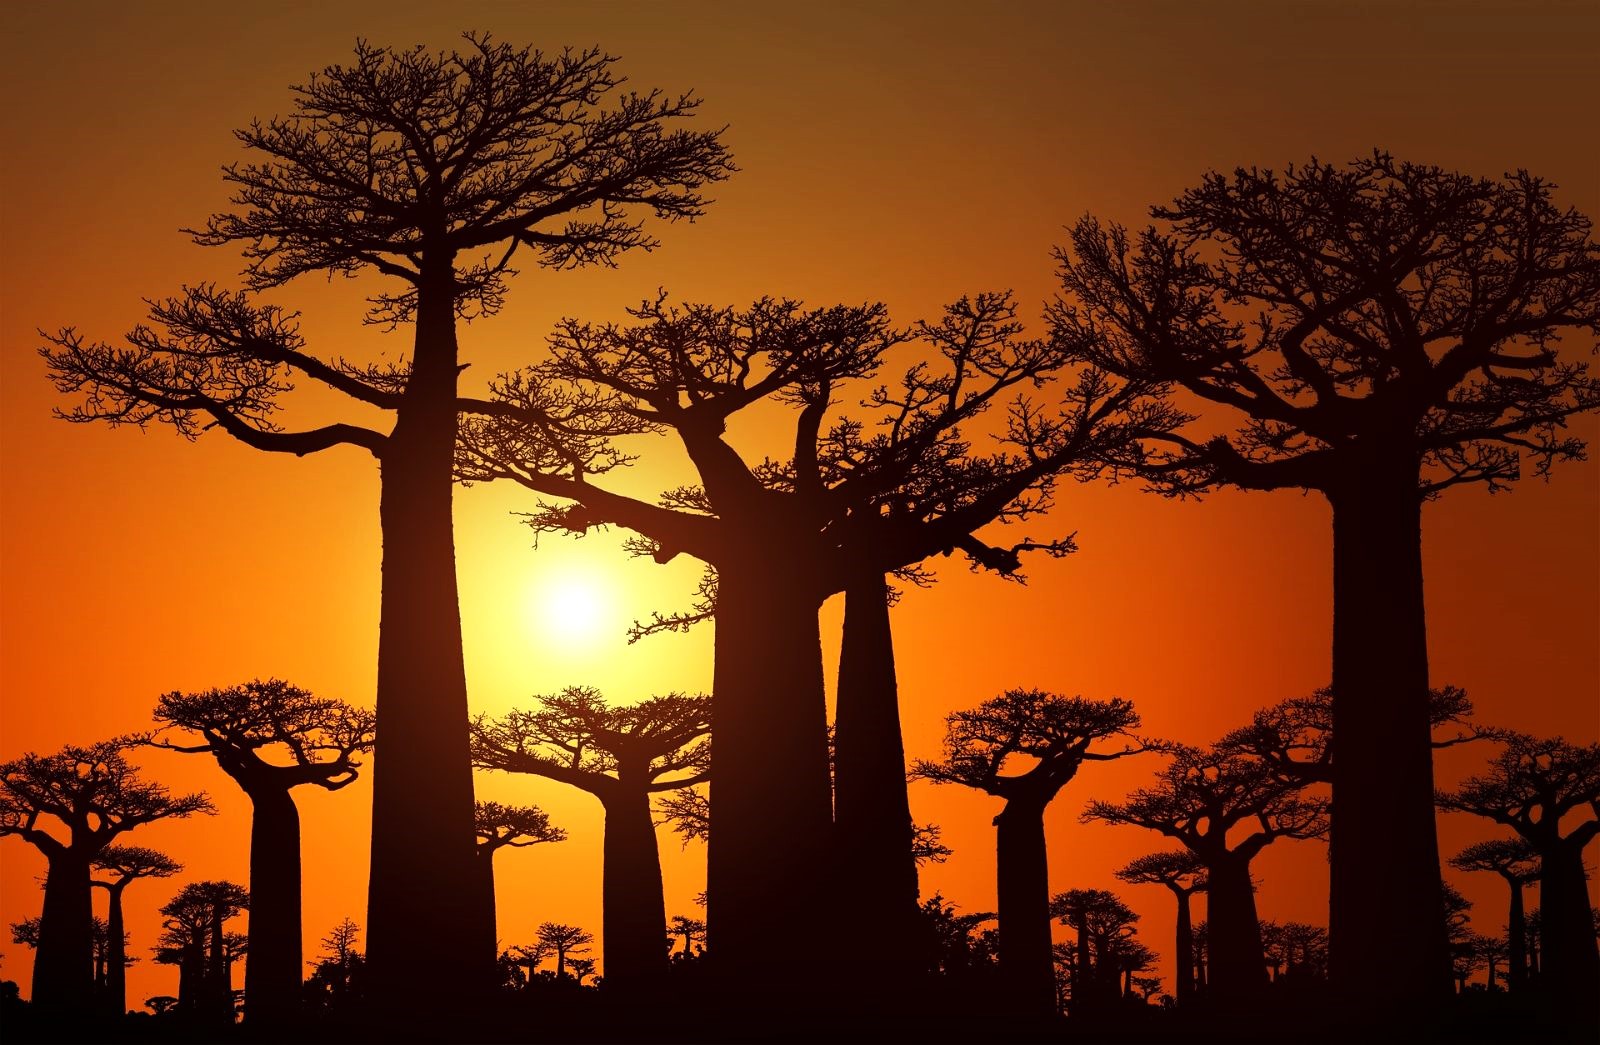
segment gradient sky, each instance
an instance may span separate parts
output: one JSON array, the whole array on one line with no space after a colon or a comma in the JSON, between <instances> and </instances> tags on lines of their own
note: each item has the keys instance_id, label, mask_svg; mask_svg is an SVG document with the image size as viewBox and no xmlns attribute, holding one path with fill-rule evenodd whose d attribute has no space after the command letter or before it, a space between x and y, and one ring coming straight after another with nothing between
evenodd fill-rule
<instances>
[{"instance_id":1,"label":"gradient sky","mask_svg":"<svg viewBox=\"0 0 1600 1045\"><path fill-rule=\"evenodd\" d=\"M1559 184L1558 200L1600 216L1600 144L1593 131L1600 10L1594 4L819 4L785 11L753 4L273 3L235 11L211 3L5 5L0 184L0 759L144 728L157 695L274 675L356 704L373 699L379 575L376 469L351 448L300 460L256 453L217 434L188 445L168 430L113 430L54 421L35 331L69 325L111 339L143 317L141 301L206 278L236 285L237 255L193 246L180 232L227 202L217 167L240 156L231 129L289 109L288 86L349 55L353 41L449 48L467 27L548 49L596 44L619 56L634 86L697 90L741 166L700 223L661 228L662 248L606 271L523 273L503 314L462 330L466 389L536 356L558 317L611 318L661 286L682 299L740 303L768 293L819 303L884 300L903 324L964 293L1012 287L1033 324L1054 288L1049 250L1083 212L1132 223L1213 168L1353 158L1374 148L1487 176L1522 166ZM1330 629L1329 514L1323 500L1283 492L1168 502L1129 487L1066 489L1038 534L1077 531L1081 553L1031 565L1026 589L946 565L938 588L911 593L894 612L908 753L935 756L945 714L1017 685L1135 700L1150 734L1203 743L1246 720L1253 709L1326 683ZM1500 497L1463 489L1425 510L1432 677L1468 688L1484 721L1588 742L1600 735L1600 467L1589 461ZM478 486L457 496L458 560L472 707L495 713L571 683L595 684L616 700L710 686L710 629L625 645L628 621L688 604L699 569L625 560L615 534L532 545L510 513L531 506L517 489ZM498 857L501 942L527 943L542 919L599 927L600 809L591 797L536 778L480 774L479 797L541 804L572 839ZM161 905L188 879L247 878L248 803L210 759L152 751L142 764L173 789L209 789L219 815L143 828L122 841L161 848L189 865L181 878L129 889L130 1003L176 991L176 970L149 962ZM1165 843L1149 832L1076 823L1087 798L1117 798L1157 768L1153 758L1088 766L1050 809L1051 888L1116 887L1141 914L1145 941L1170 958L1172 913L1166 890L1115 883L1114 868ZM334 795L303 789L306 954L346 914L364 922L369 790L363 781ZM993 910L993 799L918 783L911 794L917 820L939 822L956 855L922 880L968 910ZM402 350L406 341L360 325L366 284L305 279L271 297L300 310L311 347L360 359ZM1317 843L1277 843L1257 862L1262 917L1325 922L1325 849ZM43 860L24 842L0 843L0 923L37 914ZM704 849L662 833L669 913L689 913L704 881ZM1457 875L1480 932L1497 933L1505 915L1498 878ZM646 495L678 481L682 465L661 442L623 485ZM1470 817L1440 817L1445 854L1495 831ZM585 592L598 606L595 629L566 634L552 627ZM1438 759L1442 785L1473 771L1486 750L1468 745ZM3 940L0 976L28 984L30 952ZM759 417L733 428L740 445L759 447L767 428ZM837 657L838 604L824 609L825 654ZM313 396L288 416L313 421L325 405Z\"/></svg>"}]
</instances>

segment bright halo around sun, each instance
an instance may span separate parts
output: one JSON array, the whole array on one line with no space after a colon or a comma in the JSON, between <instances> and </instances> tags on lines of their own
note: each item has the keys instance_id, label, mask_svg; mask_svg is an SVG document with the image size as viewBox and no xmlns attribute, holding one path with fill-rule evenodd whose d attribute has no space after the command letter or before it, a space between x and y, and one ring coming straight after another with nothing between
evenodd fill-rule
<instances>
[{"instance_id":1,"label":"bright halo around sun","mask_svg":"<svg viewBox=\"0 0 1600 1045\"><path fill-rule=\"evenodd\" d=\"M536 579L534 593L536 626L545 640L571 647L596 645L616 636L607 633L618 631L615 597L603 577L578 572L561 572Z\"/></svg>"}]
</instances>

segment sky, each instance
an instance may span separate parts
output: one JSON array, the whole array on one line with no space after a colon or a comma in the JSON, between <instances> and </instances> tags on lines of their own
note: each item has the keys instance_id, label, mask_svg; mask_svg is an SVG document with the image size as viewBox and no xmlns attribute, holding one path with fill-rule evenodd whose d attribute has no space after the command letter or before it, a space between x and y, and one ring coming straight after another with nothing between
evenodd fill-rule
<instances>
[{"instance_id":1,"label":"sky","mask_svg":"<svg viewBox=\"0 0 1600 1045\"><path fill-rule=\"evenodd\" d=\"M1083 213L1132 224L1213 169L1357 158L1375 149L1484 176L1524 167L1556 183L1558 202L1600 216L1600 140L1592 133L1600 7L1574 3L1005 4L283 3L250 5L67 3L4 6L0 170L0 759L146 728L158 695L278 675L325 696L372 703L380 580L376 472L365 453L347 448L299 460L258 453L213 433L190 445L172 432L65 425L36 353L42 328L112 339L143 318L143 301L206 279L237 287L238 254L194 246L182 232L228 203L219 167L242 156L231 130L290 108L289 86L349 56L355 41L449 49L467 28L547 49L595 44L618 56L632 86L696 91L740 166L699 222L660 227L661 248L608 269L520 274L502 314L461 330L465 391L537 357L558 318L612 319L661 287L683 299L735 305L769 294L819 304L883 301L903 325L966 293L1013 288L1033 331L1055 288L1050 250ZM1079 553L1031 564L1026 588L942 563L937 587L909 593L893 613L907 754L936 756L945 716L1015 686L1135 701L1148 734L1203 744L1246 720L1255 709L1327 683L1331 616L1329 510L1321 499L1284 492L1167 501L1131 486L1066 487L1034 536L1076 532ZM1432 678L1468 689L1484 722L1590 743L1600 736L1600 466L1590 460L1498 496L1464 488L1424 509ZM525 491L485 485L457 494L457 555L471 707L495 714L570 684L593 684L617 701L710 687L711 629L626 643L629 621L689 605L699 568L626 559L616 533L534 544L513 513L533 507ZM176 990L176 970L149 962L162 905L185 880L247 878L248 802L207 757L151 751L140 763L173 790L209 790L218 815L138 829L122 841L160 848L187 864L179 879L134 883L128 894L131 1005ZM526 943L545 919L599 929L600 809L592 797L537 778L480 773L478 797L542 805L571 839L498 855L501 943ZM1052 889L1114 887L1142 914L1143 939L1170 959L1173 912L1165 889L1121 886L1111 872L1165 841L1142 830L1079 824L1083 804L1140 787L1158 765L1151 756L1088 766L1047 815ZM364 921L370 791L364 781L333 794L303 788L306 956L343 916ZM911 791L915 819L940 823L954 856L922 880L966 911L994 910L993 798L919 782ZM394 355L409 337L361 325L369 283L303 278L270 298L299 312L309 346L355 359ZM1256 863L1262 917L1325 923L1327 858L1321 844L1278 842ZM38 914L43 860L20 839L0 840L0 923ZM661 831L668 913L696 914L706 852ZM646 496L684 479L683 462L661 441L619 486ZM1498 933L1505 901L1496 875L1457 876L1480 932ZM1438 781L1447 786L1480 766L1486 749L1470 744L1440 754ZM1445 855L1496 830L1454 813L1439 818ZM0 938L0 976L28 985L30 952ZM731 429L736 444L758 452L773 420L757 415ZM839 605L823 608L824 655L836 663ZM321 420L330 404L308 394L288 418ZM1600 428L1590 417L1573 427L1592 441Z\"/></svg>"}]
</instances>

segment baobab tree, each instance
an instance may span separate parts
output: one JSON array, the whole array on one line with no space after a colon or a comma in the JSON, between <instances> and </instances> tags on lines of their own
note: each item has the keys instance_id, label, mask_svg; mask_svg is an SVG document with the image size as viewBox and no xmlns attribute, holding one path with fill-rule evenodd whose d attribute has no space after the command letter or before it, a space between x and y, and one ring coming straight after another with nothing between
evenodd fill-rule
<instances>
[{"instance_id":1,"label":"baobab tree","mask_svg":"<svg viewBox=\"0 0 1600 1045\"><path fill-rule=\"evenodd\" d=\"M1491 761L1488 774L1467 779L1456 791L1438 796L1441 807L1448 810L1473 813L1509 827L1530 845L1539 860L1540 905L1543 912L1542 975L1558 996L1572 1004L1594 1007L1593 984L1600 979L1600 957L1591 918L1582 852L1600 833L1600 744L1575 745L1559 737L1544 739L1514 733L1501 753ZM1562 823L1572 812L1590 810L1593 816L1563 831Z\"/></svg>"},{"instance_id":2,"label":"baobab tree","mask_svg":"<svg viewBox=\"0 0 1600 1045\"><path fill-rule=\"evenodd\" d=\"M1333 725L1341 753L1333 765L1330 921L1332 975L1352 1011L1381 1011L1449 992L1449 961L1438 923L1439 859L1434 820L1421 536L1423 503L1451 488L1473 483L1506 490L1527 471L1546 477L1558 462L1582 456L1583 442L1566 431L1567 418L1600 405L1600 389L1582 362L1560 352L1563 334L1600 331L1600 252L1587 217L1555 203L1552 185L1522 170L1499 179L1477 178L1378 154L1349 163L1215 173L1151 213L1159 224L1136 234L1085 216L1058 253L1063 293L1050 312L1055 336L1076 346L1094 364L1122 378L1163 382L1212 407L1208 436L1168 433L1143 441L1120 462L1169 494L1220 486L1318 491L1332 506L1334 618L1332 648Z\"/></svg>"},{"instance_id":3,"label":"baobab tree","mask_svg":"<svg viewBox=\"0 0 1600 1045\"><path fill-rule=\"evenodd\" d=\"M537 930L537 943L549 953L553 953L557 962L556 976L559 981L567 977L567 966L574 957L586 953L593 940L592 934L578 927L555 922L543 922Z\"/></svg>"},{"instance_id":4,"label":"baobab tree","mask_svg":"<svg viewBox=\"0 0 1600 1045\"><path fill-rule=\"evenodd\" d=\"M706 926L703 920L696 919L681 915L675 915L668 926L669 946L672 937L680 937L682 941L682 949L675 957L686 960L697 956L693 945L698 942L703 945L706 934Z\"/></svg>"},{"instance_id":5,"label":"baobab tree","mask_svg":"<svg viewBox=\"0 0 1600 1045\"><path fill-rule=\"evenodd\" d=\"M965 785L1003 799L1006 803L994 820L997 830L997 867L1000 963L1021 1008L1039 1015L1050 1012L1054 997L1051 951L1048 861L1043 820L1046 808L1085 763L1116 759L1144 751L1145 743L1131 734L1140 721L1130 702L1123 700L1096 701L1019 688L948 717L942 760L916 762L913 772L919 779Z\"/></svg>"},{"instance_id":6,"label":"baobab tree","mask_svg":"<svg viewBox=\"0 0 1600 1045\"><path fill-rule=\"evenodd\" d=\"M1511 839L1494 839L1470 844L1450 860L1450 866L1462 871L1492 872L1501 876L1509 888L1510 898L1507 926L1507 990L1519 990L1526 985L1528 972L1526 948L1527 926L1524 910L1523 887L1539 877L1540 861L1537 853L1525 838Z\"/></svg>"},{"instance_id":7,"label":"baobab tree","mask_svg":"<svg viewBox=\"0 0 1600 1045\"><path fill-rule=\"evenodd\" d=\"M1074 889L1054 896L1050 903L1050 913L1074 932L1071 989L1073 1015L1080 1015L1116 1000L1121 972L1115 956L1122 942L1132 938L1139 916L1112 892L1096 889Z\"/></svg>"},{"instance_id":8,"label":"baobab tree","mask_svg":"<svg viewBox=\"0 0 1600 1045\"><path fill-rule=\"evenodd\" d=\"M210 880L187 884L160 912L165 917L163 943L180 969L179 1010L212 1023L233 1023L234 1005L231 969L233 961L242 950L241 938L231 939L225 924L250 908L250 894L243 886L224 880Z\"/></svg>"},{"instance_id":9,"label":"baobab tree","mask_svg":"<svg viewBox=\"0 0 1600 1045\"><path fill-rule=\"evenodd\" d=\"M247 1017L254 1023L291 1016L301 997L302 966L301 913L302 876L299 815L292 793L295 787L313 785L335 792L356 780L361 756L374 747L375 715L335 699L321 698L282 680L267 679L193 693L170 692L160 697L153 717L162 728L148 742L153 746L194 754L209 754L251 800L249 952L245 984ZM194 734L197 744L175 735Z\"/></svg>"},{"instance_id":10,"label":"baobab tree","mask_svg":"<svg viewBox=\"0 0 1600 1045\"><path fill-rule=\"evenodd\" d=\"M90 1011L93 985L91 872L94 862L117 837L147 823L214 811L205 793L172 795L162 786L142 779L125 755L137 739L121 737L86 746L70 745L51 755L28 754L0 765L0 836L15 835L40 850L48 864L38 947L34 962L31 998L41 1008L79 1014ZM53 832L44 825L59 824Z\"/></svg>"},{"instance_id":11,"label":"baobab tree","mask_svg":"<svg viewBox=\"0 0 1600 1045\"><path fill-rule=\"evenodd\" d=\"M661 942L665 916L659 854L650 804L652 795L704 783L708 776L712 702L705 696L673 694L652 697L633 705L613 707L592 687L570 687L563 692L539 697L537 711L514 710L495 720L481 715L472 724L472 758L478 768L534 774L574 786L597 797L605 811L603 883L603 939L607 982L627 989L654 982L666 971L667 953Z\"/></svg>"},{"instance_id":12,"label":"baobab tree","mask_svg":"<svg viewBox=\"0 0 1600 1045\"><path fill-rule=\"evenodd\" d=\"M1218 998L1235 1003L1266 984L1266 973L1249 863L1269 844L1281 838L1306 839L1323 836L1327 829L1327 802L1301 796L1299 787L1285 783L1262 761L1237 754L1169 744L1170 762L1157 775L1157 785L1133 792L1123 803L1091 802L1083 815L1083 820L1144 827L1180 841L1205 867L1209 932L1208 951L1211 987ZM1230 840L1230 834L1243 827L1248 833Z\"/></svg>"},{"instance_id":13,"label":"baobab tree","mask_svg":"<svg viewBox=\"0 0 1600 1045\"><path fill-rule=\"evenodd\" d=\"M383 565L377 704L385 755L376 765L368 927L374 985L414 1006L492 978L490 900L472 861L472 787L451 510L457 412L479 405L459 396L458 320L493 315L503 304L516 255L555 270L599 264L657 245L645 222L695 219L707 204L702 189L734 170L717 132L685 129L699 102L691 95L624 91L615 58L594 48L546 53L469 33L461 50L435 53L358 43L352 64L330 66L294 89L294 111L236 132L255 160L224 167L233 205L192 234L201 246L240 246L247 260L244 293L199 285L154 305L149 324L136 327L118 347L64 328L43 350L56 387L79 398L67 419L124 424L169 423L188 439L214 426L257 450L305 455L347 445L370 453L380 465ZM293 314L255 297L309 274L364 274L386 279L371 299L370 322L414 327L409 359L367 365L306 347ZM285 430L274 417L296 378L315 382L353 401L363 418L376 408L394 419L389 432L345 420L309 430ZM409 989L417 940L463 958L436 970L448 982L421 999ZM452 905L415 906L418 895L454 897Z\"/></svg>"},{"instance_id":14,"label":"baobab tree","mask_svg":"<svg viewBox=\"0 0 1600 1045\"><path fill-rule=\"evenodd\" d=\"M477 840L476 852L482 874L487 875L493 897L495 854L502 848L522 848L538 844L564 841L567 837L565 830L550 823L548 814L536 806L509 806L495 802L477 801L475 805L474 827Z\"/></svg>"},{"instance_id":15,"label":"baobab tree","mask_svg":"<svg viewBox=\"0 0 1600 1045\"><path fill-rule=\"evenodd\" d=\"M365 958L359 947L360 928L352 919L345 917L320 942L322 948L312 974L308 979L308 986L314 986L323 1004L337 1008L357 993L359 977L364 966Z\"/></svg>"},{"instance_id":16,"label":"baobab tree","mask_svg":"<svg viewBox=\"0 0 1600 1045\"><path fill-rule=\"evenodd\" d=\"M183 870L183 865L156 850L138 846L109 845L91 860L92 869L109 877L92 879L91 884L106 890L108 898L107 933L109 944L105 990L105 1007L112 1015L121 1016L127 1009L126 986L126 964L123 895L131 884L137 879L170 877Z\"/></svg>"},{"instance_id":17,"label":"baobab tree","mask_svg":"<svg viewBox=\"0 0 1600 1045\"><path fill-rule=\"evenodd\" d=\"M1185 851L1153 853L1135 859L1115 873L1119 879L1130 884L1160 884L1173 893L1177 906L1175 948L1174 954L1177 962L1175 994L1178 1004L1182 1005L1193 1001L1195 989L1192 919L1190 905L1190 896L1206 889L1206 867L1193 852Z\"/></svg>"}]
</instances>

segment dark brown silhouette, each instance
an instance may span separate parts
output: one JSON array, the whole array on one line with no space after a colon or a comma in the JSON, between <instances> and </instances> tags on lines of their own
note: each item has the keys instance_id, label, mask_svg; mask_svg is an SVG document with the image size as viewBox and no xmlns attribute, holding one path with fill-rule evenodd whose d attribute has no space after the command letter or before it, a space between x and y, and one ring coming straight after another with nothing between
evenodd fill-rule
<instances>
[{"instance_id":1,"label":"dark brown silhouette","mask_svg":"<svg viewBox=\"0 0 1600 1045\"><path fill-rule=\"evenodd\" d=\"M1285 784L1260 760L1214 750L1207 751L1185 745L1170 745L1171 761L1158 775L1157 786L1132 793L1123 803L1091 802L1082 819L1137 826L1158 831L1180 842L1206 866L1210 989L1223 1002L1240 1003L1264 986L1267 977L1249 864L1265 846L1280 838L1303 839L1318 837L1327 832L1326 802L1301 796L1298 786ZM1251 828L1249 835L1230 844L1229 835L1234 828Z\"/></svg>"},{"instance_id":2,"label":"dark brown silhouette","mask_svg":"<svg viewBox=\"0 0 1600 1045\"><path fill-rule=\"evenodd\" d=\"M245 982L246 1012L252 1023L280 1020L293 1014L300 1000L302 979L301 900L302 878L299 815L292 794L294 787L309 785L337 791L356 780L361 756L374 747L375 715L333 699L321 698L281 680L269 679L195 693L170 692L161 696L153 716L164 729L149 741L154 746L190 753L210 754L251 800L249 951ZM166 729L198 734L202 742L193 744L167 738Z\"/></svg>"},{"instance_id":3,"label":"dark brown silhouette","mask_svg":"<svg viewBox=\"0 0 1600 1045\"><path fill-rule=\"evenodd\" d=\"M495 802L477 801L475 805L474 827L477 840L476 852L481 872L488 877L490 896L494 898L494 856L502 848L521 848L537 844L565 841L567 836L564 830L551 824L547 813L535 806L508 806Z\"/></svg>"},{"instance_id":4,"label":"dark brown silhouette","mask_svg":"<svg viewBox=\"0 0 1600 1045\"><path fill-rule=\"evenodd\" d=\"M106 1011L120 1017L127 1009L126 986L126 933L124 929L123 895L133 881L143 878L161 878L173 876L183 869L183 865L156 850L133 846L111 845L104 848L91 862L94 870L110 876L109 880L92 879L91 884L105 889L108 897L107 932L109 949L104 997Z\"/></svg>"},{"instance_id":5,"label":"dark brown silhouette","mask_svg":"<svg viewBox=\"0 0 1600 1045\"><path fill-rule=\"evenodd\" d=\"M593 935L578 927L554 922L544 922L539 926L537 934L538 944L555 955L557 963L556 978L560 980L567 977L567 966L572 963L574 956L584 954L593 940Z\"/></svg>"},{"instance_id":6,"label":"dark brown silhouette","mask_svg":"<svg viewBox=\"0 0 1600 1045\"><path fill-rule=\"evenodd\" d=\"M1181 1005L1192 1002L1195 990L1194 950L1190 896L1206 889L1206 868L1199 858L1189 851L1150 853L1131 862L1116 872L1118 879L1131 884L1160 884L1172 892L1177 902L1176 932L1174 956L1178 964L1174 976L1176 1002Z\"/></svg>"},{"instance_id":7,"label":"dark brown silhouette","mask_svg":"<svg viewBox=\"0 0 1600 1045\"><path fill-rule=\"evenodd\" d=\"M1125 700L1094 701L1019 688L987 701L972 711L956 712L948 717L943 757L939 762L917 761L913 773L923 779L972 787L1006 800L996 822L1000 964L1019 1010L1041 1015L1051 1012L1055 996L1051 954L1048 861L1043 820L1046 808L1085 762L1114 760L1146 749L1131 733L1140 721L1131 704Z\"/></svg>"},{"instance_id":8,"label":"dark brown silhouette","mask_svg":"<svg viewBox=\"0 0 1600 1045\"><path fill-rule=\"evenodd\" d=\"M1141 946L1136 950L1132 945L1139 916L1110 891L1095 889L1076 889L1054 896L1050 903L1050 913L1074 932L1070 965L1069 1011L1075 1016L1090 1014L1115 1002L1125 990L1119 981L1151 963L1155 957Z\"/></svg>"},{"instance_id":9,"label":"dark brown silhouette","mask_svg":"<svg viewBox=\"0 0 1600 1045\"><path fill-rule=\"evenodd\" d=\"M365 963L365 956L359 948L360 928L354 921L346 917L320 940L321 950L311 976L307 980L307 993L318 1005L332 1009L341 1008L359 995L361 978Z\"/></svg>"},{"instance_id":10,"label":"dark brown silhouette","mask_svg":"<svg viewBox=\"0 0 1600 1045\"><path fill-rule=\"evenodd\" d=\"M1528 973L1527 954L1527 926L1524 909L1523 886L1539 878L1540 862L1537 852L1527 840L1521 837L1514 839L1494 839L1469 845L1450 860L1451 866L1459 870L1492 872L1501 876L1509 887L1510 899L1507 926L1507 989L1514 991L1526 986Z\"/></svg>"},{"instance_id":11,"label":"dark brown silhouette","mask_svg":"<svg viewBox=\"0 0 1600 1045\"><path fill-rule=\"evenodd\" d=\"M244 950L246 938L226 932L225 923L250 908L250 895L245 888L229 881L202 881L185 886L160 912L166 917L163 939L166 961L179 965L180 974L178 1011L208 1024L230 1024L234 1022L233 962Z\"/></svg>"},{"instance_id":12,"label":"dark brown silhouette","mask_svg":"<svg viewBox=\"0 0 1600 1045\"><path fill-rule=\"evenodd\" d=\"M669 948L676 939L681 938L683 948L672 957L685 960L694 957L698 954L694 945L699 942L702 946L699 953L703 953L703 945L706 934L706 926L703 920L696 919L681 915L674 915L668 927Z\"/></svg>"},{"instance_id":13,"label":"dark brown silhouette","mask_svg":"<svg viewBox=\"0 0 1600 1045\"><path fill-rule=\"evenodd\" d=\"M1233 434L1208 439L1167 433L1121 461L1171 493L1214 485L1320 491L1332 504L1334 551L1333 718L1341 755L1333 765L1335 808L1330 907L1333 977L1351 1006L1377 1010L1448 990L1448 960L1437 920L1439 882L1427 702L1429 684L1420 544L1422 502L1461 483L1506 488L1520 476L1523 454L1540 475L1582 452L1582 443L1563 429L1567 417L1600 404L1600 392L1583 363L1557 356L1562 331L1600 328L1600 252L1587 217L1555 206L1550 185L1522 171L1499 180L1473 178L1379 154L1341 167L1315 161L1277 173L1252 169L1212 175L1152 214L1163 226L1136 235L1086 216L1072 231L1072 247L1058 252L1065 297L1051 309L1055 333L1113 375L1164 382L1245 419Z\"/></svg>"},{"instance_id":14,"label":"dark brown silhouette","mask_svg":"<svg viewBox=\"0 0 1600 1045\"><path fill-rule=\"evenodd\" d=\"M555 270L602 262L654 245L643 216L693 220L706 204L699 190L733 170L717 133L678 129L699 103L691 96L620 92L614 58L593 48L545 54L469 33L462 52L396 51L359 42L351 65L329 67L295 90L295 111L236 133L259 160L225 167L235 209L213 216L193 237L202 245L243 247L249 291L271 290L305 274L375 271L398 284L372 300L371 322L415 325L411 357L398 363L363 365L306 350L292 313L205 285L154 305L151 324L130 332L125 349L87 342L73 329L61 330L44 352L57 387L83 396L68 418L124 423L168 422L190 439L213 425L257 449L302 455L349 444L377 457L382 478L383 576L377 699L385 755L375 766L368 940L375 986L414 1007L493 980L490 901L474 865L471 823L473 802L451 512L457 411L482 406L458 398L457 320L498 312L516 253ZM393 415L391 432L340 422L308 431L284 431L273 420L279 400L299 376ZM419 939L459 958L439 967L440 989L420 995L409 988ZM418 895L454 897L451 905L416 905Z\"/></svg>"},{"instance_id":15,"label":"dark brown silhouette","mask_svg":"<svg viewBox=\"0 0 1600 1045\"><path fill-rule=\"evenodd\" d=\"M652 794L700 784L707 780L710 753L711 701L708 697L674 694L652 697L631 706L612 707L591 687L571 687L561 693L539 697L538 711L513 711L497 719L478 716L472 727L472 759L479 768L537 774L592 793L604 806L603 939L607 985L629 990L656 983L668 967L662 935L666 922L658 847L650 805Z\"/></svg>"},{"instance_id":16,"label":"dark brown silhouette","mask_svg":"<svg viewBox=\"0 0 1600 1045\"><path fill-rule=\"evenodd\" d=\"M31 996L35 1004L77 1019L93 1010L92 864L118 836L141 825L164 819L214 811L205 793L172 796L162 786L142 780L124 753L137 744L136 738L122 737L87 746L70 745L51 755L28 754L0 765L0 835L17 835L43 853L48 863L38 947L33 969ZM52 817L67 829L64 841L40 825L40 817Z\"/></svg>"},{"instance_id":17,"label":"dark brown silhouette","mask_svg":"<svg viewBox=\"0 0 1600 1045\"><path fill-rule=\"evenodd\" d=\"M686 787L665 793L657 800L656 809L661 816L657 824L670 824L673 830L682 837L682 844L686 847L690 841L708 842L709 836L710 814L710 802L708 794L702 788Z\"/></svg>"},{"instance_id":18,"label":"dark brown silhouette","mask_svg":"<svg viewBox=\"0 0 1600 1045\"><path fill-rule=\"evenodd\" d=\"M1480 815L1511 828L1530 845L1539 858L1540 907L1544 914L1541 947L1543 977L1558 997L1589 1012L1600 1005L1592 988L1600 979L1600 955L1591 919L1582 850L1600 834L1600 744L1574 745L1558 737L1546 739L1512 733L1504 751L1491 761L1489 773L1466 780L1456 791L1438 796L1442 808ZM1561 820L1586 807L1596 815L1563 831Z\"/></svg>"},{"instance_id":19,"label":"dark brown silhouette","mask_svg":"<svg viewBox=\"0 0 1600 1045\"><path fill-rule=\"evenodd\" d=\"M1291 921L1287 922L1263 921L1261 927L1264 954L1274 983L1303 984L1327 980L1327 931L1324 927Z\"/></svg>"}]
</instances>

